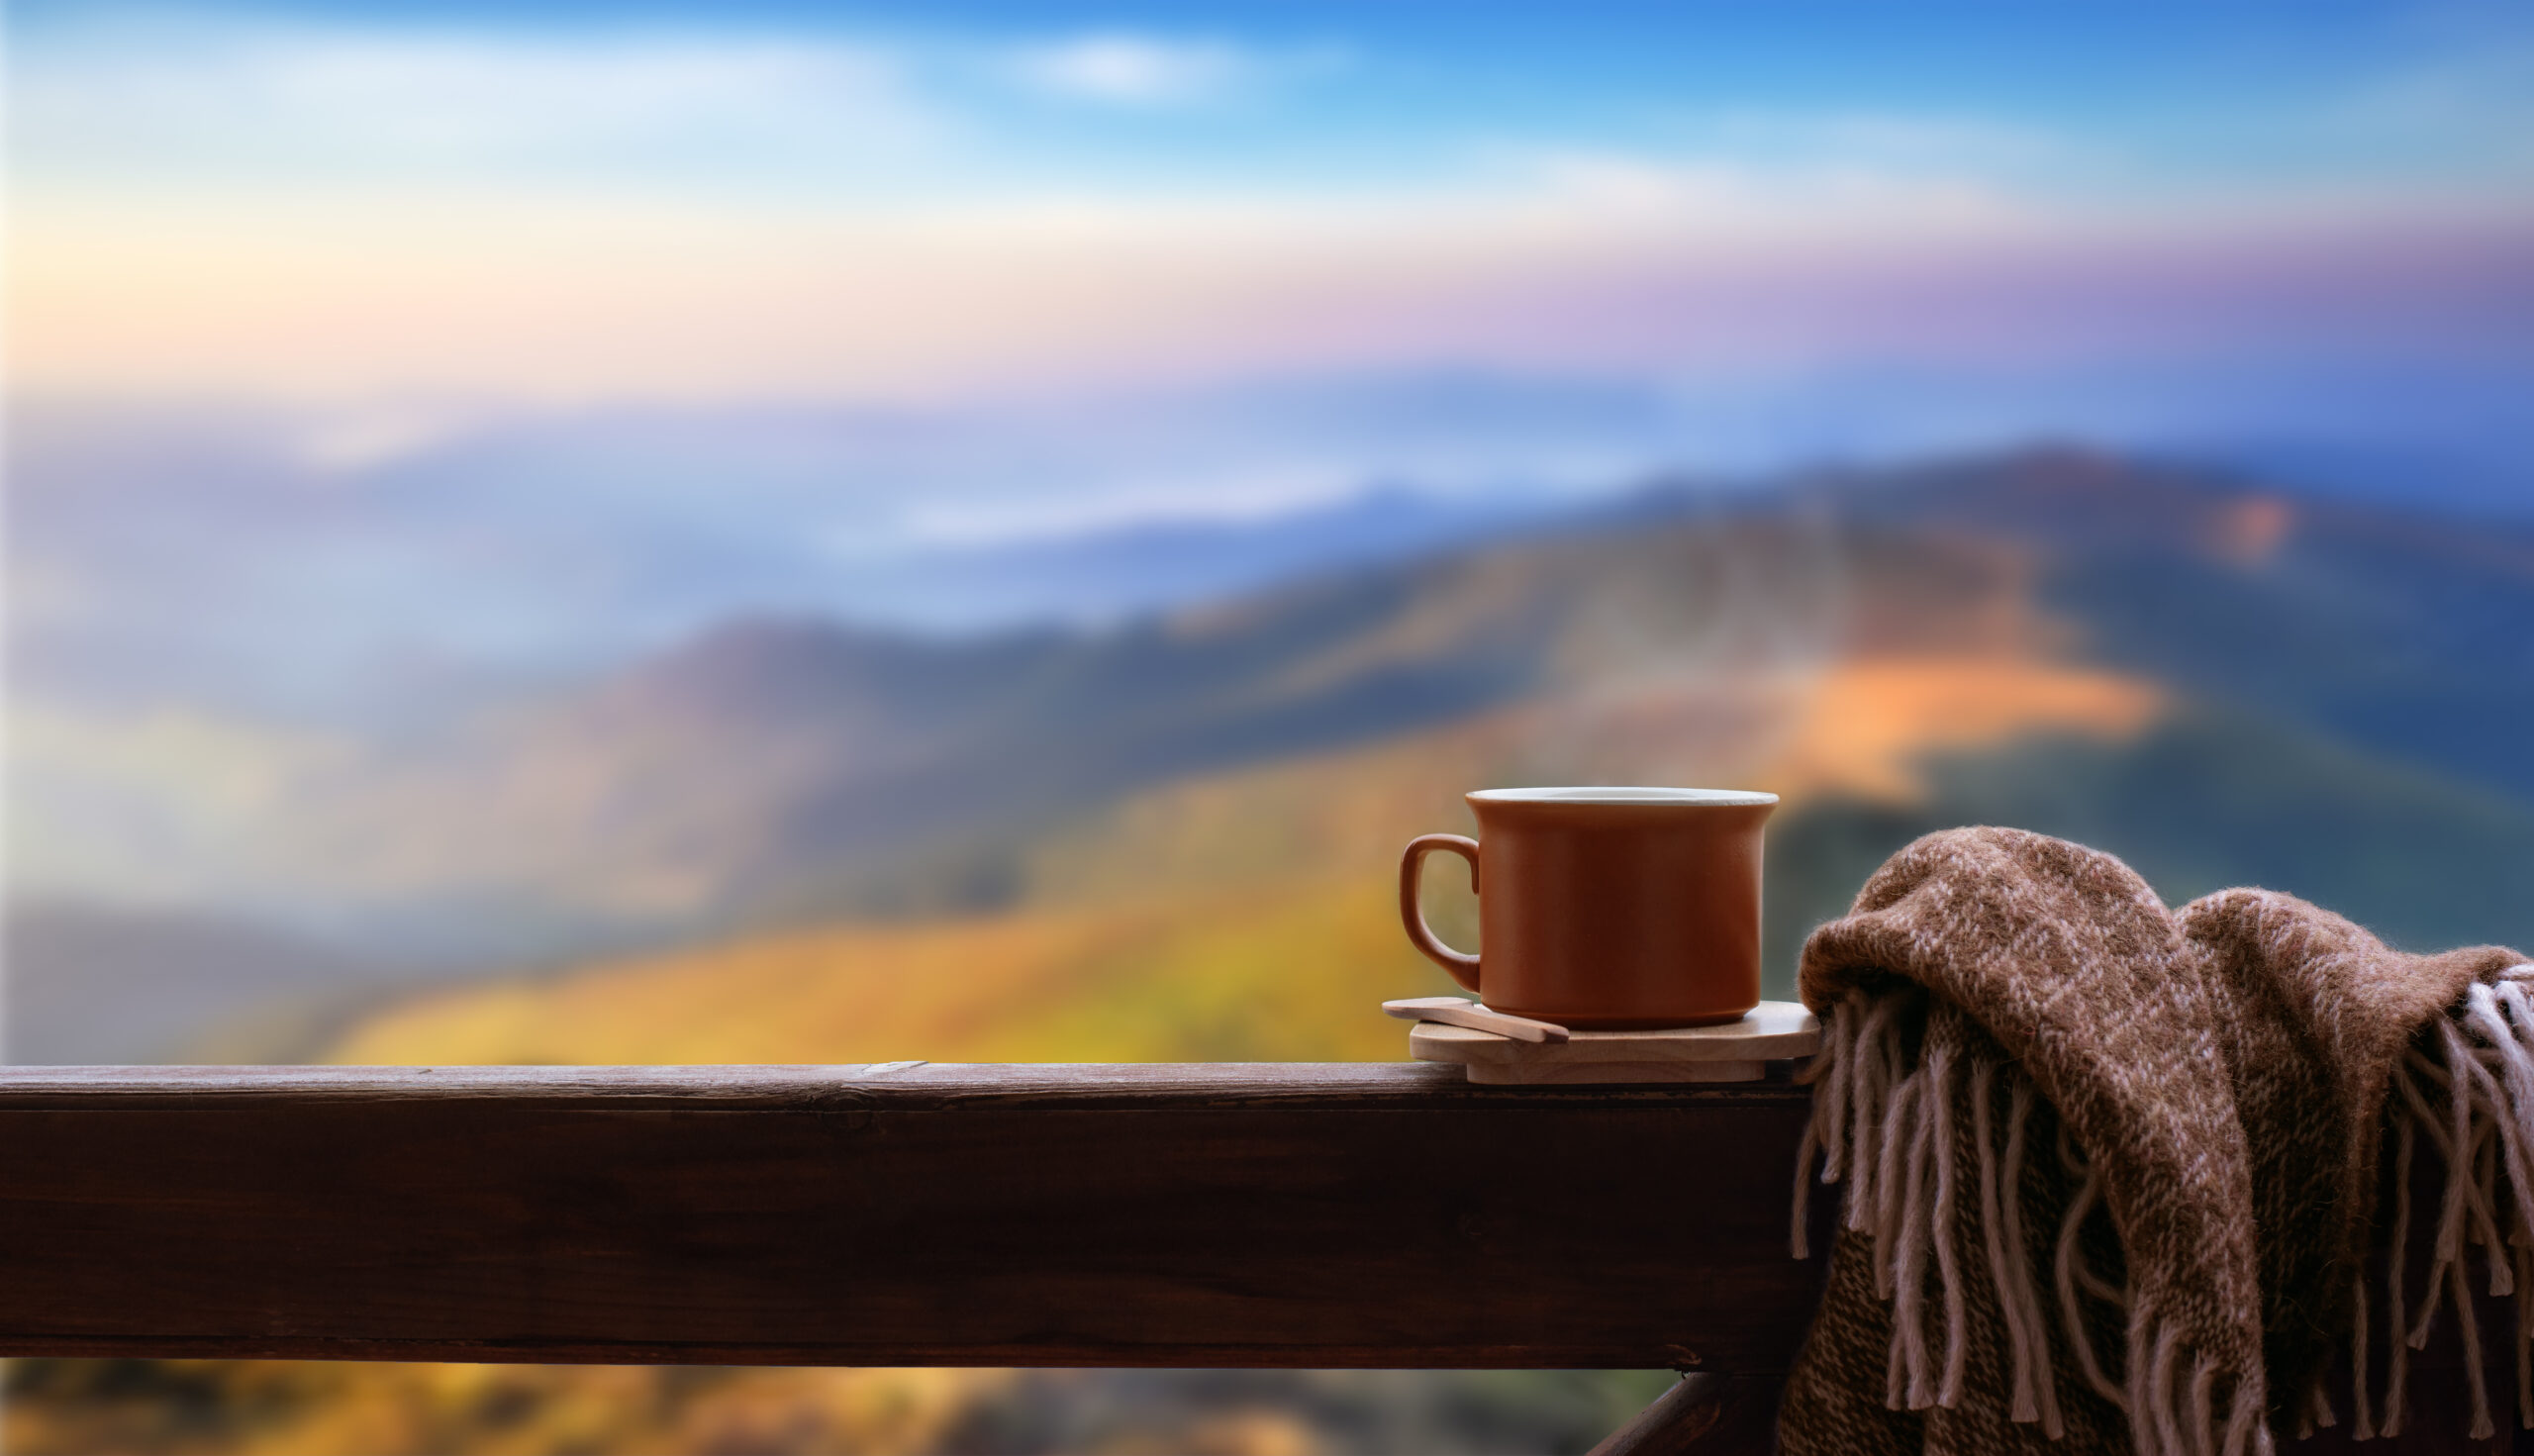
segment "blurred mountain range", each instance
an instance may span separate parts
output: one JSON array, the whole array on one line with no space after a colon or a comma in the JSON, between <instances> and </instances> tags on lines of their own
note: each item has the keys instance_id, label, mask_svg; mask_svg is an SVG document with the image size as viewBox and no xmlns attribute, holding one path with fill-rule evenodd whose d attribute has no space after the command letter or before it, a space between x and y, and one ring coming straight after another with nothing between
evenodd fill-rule
<instances>
[{"instance_id":1,"label":"blurred mountain range","mask_svg":"<svg viewBox=\"0 0 2534 1456\"><path fill-rule=\"evenodd\" d=\"M10 489L10 666L17 718L36 702L127 715L170 704L375 732L435 728L482 707L657 651L737 616L780 611L939 634L1050 622L1094 626L1262 589L1303 574L1402 559L1527 531L1669 470L1717 486L1759 487L1810 461L1929 459L2040 437L2117 439L2162 458L2205 461L2356 500L2534 520L2525 367L2100 368L2068 374L2023 361L1988 370L1854 369L1799 378L1675 379L1460 370L1373 371L1043 401L893 408L793 405L510 409L424 402L289 408L40 397L13 400L1 443Z\"/></svg>"},{"instance_id":2,"label":"blurred mountain range","mask_svg":"<svg viewBox=\"0 0 2534 1456\"><path fill-rule=\"evenodd\" d=\"M945 639L794 617L736 620L652 658L505 707L456 736L345 767L297 827L314 851L360 856L408 898L347 950L306 941L242 957L219 948L261 933L158 937L111 926L105 908L29 904L12 919L12 1050L22 1058L176 1054L184 1026L272 1027L267 1053L308 1052L315 985L360 994L484 963L430 947L439 922L514 925L552 970L499 993L538 1031L414 1039L370 1025L344 1044L428 1059L826 1059L963 1054L1081 1056L1067 1025L1118 1055L1396 1054L1319 1024L1383 984L1434 990L1388 926L1380 890L1400 838L1464 823L1458 793L1489 782L1647 781L1760 784L1788 796L1772 836L1772 973L1884 854L1922 828L1982 820L2068 833L2125 855L2174 899L2238 881L2301 892L2412 944L2534 937L2534 763L2518 750L2534 690L2534 530L2273 488L2207 471L2066 448L1790 479L1762 492L1659 489L1397 561L1343 561L1273 588L1101 628L1036 628ZM723 987L672 1047L595 1012L649 976L663 1006L743 964L773 987L829 986L836 1019L775 1015ZM853 1014L881 983L937 986L892 1019ZM1028 1033L976 1020L995 989L1038 1009ZM1335 965L1316 992L1268 989L1295 960ZM1291 1013L1263 1033L1236 1012L1253 993ZM519 988L590 1003L547 1018Z\"/></svg>"},{"instance_id":3,"label":"blurred mountain range","mask_svg":"<svg viewBox=\"0 0 2534 1456\"><path fill-rule=\"evenodd\" d=\"M924 652L810 624L737 627L632 678L656 702L744 708L724 730L764 734L742 757L802 774L761 801L806 811L762 819L727 880L726 930L692 949L420 1000L363 1022L334 1053L350 1060L817 1060L1394 1056L1396 1032L1359 1010L1380 997L1447 990L1400 941L1386 885L1397 843L1417 830L1466 825L1457 794L1486 783L1632 781L1761 784L1788 797L1771 838L1768 958L1782 992L1803 932L1839 910L1873 864L1917 832L1962 822L2011 822L2120 852L2174 900L2238 882L2301 892L2410 945L2534 938L2534 781L2506 747L2534 697L2534 662L2510 627L2534 619L2534 538L2077 451L2044 451L1910 470L1816 477L1732 503L1652 495L1556 534L1341 575L1104 633L1018 636ZM1429 891L1468 933L1466 896ZM829 757L785 750L816 737Z\"/></svg>"}]
</instances>

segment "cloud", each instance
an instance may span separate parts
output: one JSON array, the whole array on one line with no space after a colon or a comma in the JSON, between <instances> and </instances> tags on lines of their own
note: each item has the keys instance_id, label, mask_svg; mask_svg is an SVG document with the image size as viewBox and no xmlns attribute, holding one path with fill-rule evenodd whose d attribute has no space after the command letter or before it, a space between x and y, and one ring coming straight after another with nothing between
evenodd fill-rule
<instances>
[{"instance_id":1,"label":"cloud","mask_svg":"<svg viewBox=\"0 0 2534 1456\"><path fill-rule=\"evenodd\" d=\"M828 38L604 36L567 39L445 31L272 28L234 25L32 38L12 63L13 164L38 187L318 185L366 189L456 179L472 185L535 182L607 187L739 176L826 177L923 153L950 128L948 113L918 84L913 58L885 47Z\"/></svg>"},{"instance_id":2,"label":"cloud","mask_svg":"<svg viewBox=\"0 0 2534 1456\"><path fill-rule=\"evenodd\" d=\"M2366 85L2341 104L2308 119L2306 125L2344 148L2361 147L2398 152L2408 165L2429 169L2453 165L2501 170L2520 186L2534 176L2534 43L2512 37L2492 38L2396 70Z\"/></svg>"},{"instance_id":3,"label":"cloud","mask_svg":"<svg viewBox=\"0 0 2534 1456\"><path fill-rule=\"evenodd\" d=\"M425 410L409 405L374 405L369 407L321 415L301 433L292 452L311 472L330 477L360 475L416 457L462 435L464 418L449 412Z\"/></svg>"},{"instance_id":4,"label":"cloud","mask_svg":"<svg viewBox=\"0 0 2534 1456\"><path fill-rule=\"evenodd\" d=\"M423 184L524 185L581 193L721 187L747 180L800 194L972 177L996 146L1027 137L1023 111L1049 98L1110 108L1178 109L1258 93L1272 82L1328 68L1334 51L1265 51L1223 43L1117 31L1035 44L797 34L625 32L561 37L474 30L172 21L137 32L104 28L38 34L21 42L11 64L12 167L41 187L327 185L364 190Z\"/></svg>"},{"instance_id":5,"label":"cloud","mask_svg":"<svg viewBox=\"0 0 2534 1456\"><path fill-rule=\"evenodd\" d=\"M2064 170L2100 161L2073 138L2049 127L1980 115L1834 109L1794 110L1735 107L1684 117L1686 143L1711 152L1812 170L1831 167L1847 170L1921 172L1935 169L1992 176L2027 175L2044 166Z\"/></svg>"},{"instance_id":6,"label":"cloud","mask_svg":"<svg viewBox=\"0 0 2534 1456\"><path fill-rule=\"evenodd\" d=\"M1029 85L1060 97L1129 107L1176 106L1218 99L1260 76L1265 67L1258 57L1222 43L1178 41L1127 33L1087 36L1015 53L1013 72Z\"/></svg>"}]
</instances>

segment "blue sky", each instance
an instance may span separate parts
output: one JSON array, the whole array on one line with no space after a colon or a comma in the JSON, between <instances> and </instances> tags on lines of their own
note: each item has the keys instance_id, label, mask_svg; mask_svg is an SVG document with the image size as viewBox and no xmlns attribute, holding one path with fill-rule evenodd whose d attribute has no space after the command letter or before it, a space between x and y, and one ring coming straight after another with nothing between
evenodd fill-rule
<instances>
[{"instance_id":1,"label":"blue sky","mask_svg":"<svg viewBox=\"0 0 2534 1456\"><path fill-rule=\"evenodd\" d=\"M2333 189L2394 194L2527 184L2534 88L2534 24L2522 6L2342 4L1598 6L926 6L896 11L772 5L13 7L22 174L63 184L268 185L280 179L709 191L715 180L836 205L910 193L953 196L1069 189L1347 190L1486 179L1527 154L1576 150L1776 166L1969 172L2040 194L2125 198ZM476 80L474 146L417 124L361 134L359 96L271 93L362 48L365 60L404 50L409 80ZM95 87L103 76L122 104L158 102L167 126L106 125L47 104L48 79ZM501 116L503 78L553 84L558 116ZM753 116L713 85L763 85ZM599 119L568 117L575 93L615 113ZM186 91L231 113L186 116ZM234 125L240 110L271 116L271 132ZM828 93L825 114L789 88Z\"/></svg>"},{"instance_id":2,"label":"blue sky","mask_svg":"<svg viewBox=\"0 0 2534 1456\"><path fill-rule=\"evenodd\" d=\"M2217 355L2465 353L2507 347L2534 187L2534 23L2520 6L2162 6L1180 7L932 6L891 12L775 7L17 7L12 13L13 337L23 391L303 400L912 400L1392 368L1650 372Z\"/></svg>"}]
</instances>

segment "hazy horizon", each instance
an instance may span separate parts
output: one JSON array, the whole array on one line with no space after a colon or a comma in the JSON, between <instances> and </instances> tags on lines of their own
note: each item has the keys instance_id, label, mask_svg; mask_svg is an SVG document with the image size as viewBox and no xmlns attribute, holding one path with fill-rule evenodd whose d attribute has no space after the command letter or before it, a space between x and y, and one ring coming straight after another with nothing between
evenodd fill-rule
<instances>
[{"instance_id":1,"label":"hazy horizon","mask_svg":"<svg viewBox=\"0 0 2534 1456\"><path fill-rule=\"evenodd\" d=\"M1658 481L1732 489L1825 464L1868 468L2061 441L2419 511L2524 520L2534 501L2534 22L2507 5L2337 4L2289 26L2252 5L2022 12L1976 4L1558 12L1228 3L1085 12L1032 5L867 8L301 3L13 6L8 21L10 886L219 910L247 883L284 902L388 850L316 853L297 869L253 868L263 839L489 739L733 618L801 616L939 634L1099 622L1542 529Z\"/></svg>"}]
</instances>

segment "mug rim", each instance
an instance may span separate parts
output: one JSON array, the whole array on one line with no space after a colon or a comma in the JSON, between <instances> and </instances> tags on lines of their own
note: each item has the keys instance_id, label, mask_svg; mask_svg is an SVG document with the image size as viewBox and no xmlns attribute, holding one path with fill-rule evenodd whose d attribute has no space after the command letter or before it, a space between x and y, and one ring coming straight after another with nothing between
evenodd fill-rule
<instances>
[{"instance_id":1,"label":"mug rim","mask_svg":"<svg viewBox=\"0 0 2534 1456\"><path fill-rule=\"evenodd\" d=\"M1554 804L1693 808L1702 807L1764 807L1779 804L1779 795L1763 791L1646 786L1542 786L1538 787L1483 789L1469 792L1465 797L1474 803Z\"/></svg>"}]
</instances>

